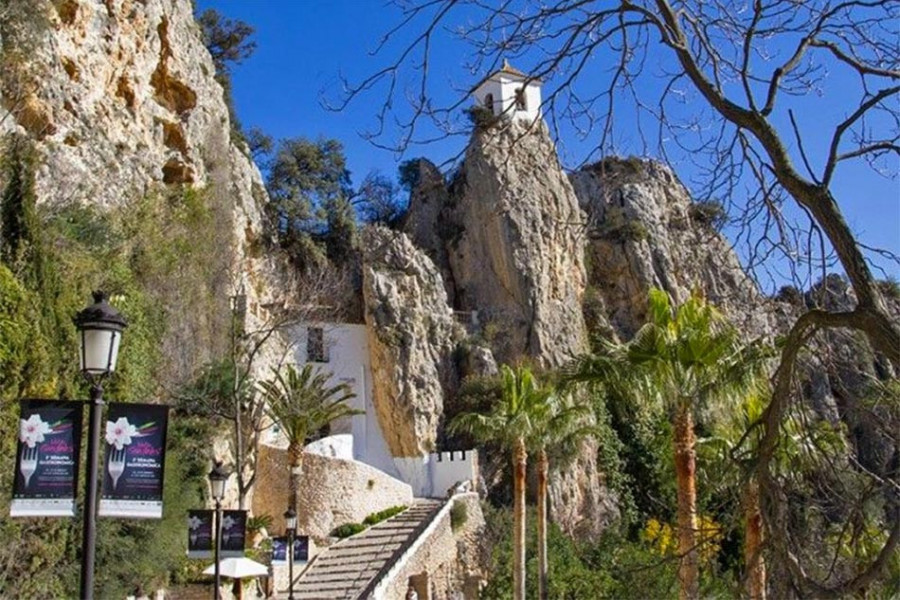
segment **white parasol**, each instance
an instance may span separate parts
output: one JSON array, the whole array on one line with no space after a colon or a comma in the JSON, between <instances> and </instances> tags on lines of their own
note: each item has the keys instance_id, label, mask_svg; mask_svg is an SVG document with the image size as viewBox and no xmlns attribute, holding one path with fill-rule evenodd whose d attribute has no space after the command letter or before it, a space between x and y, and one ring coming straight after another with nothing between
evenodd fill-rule
<instances>
[{"instance_id":1,"label":"white parasol","mask_svg":"<svg viewBox=\"0 0 900 600\"><path fill-rule=\"evenodd\" d=\"M227 558L220 561L220 575L235 579L268 575L268 568L262 564L245 557L239 557L235 558ZM215 575L215 563L204 570L202 574L211 575Z\"/></svg>"}]
</instances>

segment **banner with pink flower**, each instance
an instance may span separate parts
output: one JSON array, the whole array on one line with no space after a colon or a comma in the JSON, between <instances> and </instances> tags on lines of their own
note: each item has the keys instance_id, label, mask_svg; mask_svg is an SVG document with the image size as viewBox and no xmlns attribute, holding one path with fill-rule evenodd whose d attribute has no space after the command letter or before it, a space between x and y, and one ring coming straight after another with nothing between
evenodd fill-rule
<instances>
[{"instance_id":1,"label":"banner with pink flower","mask_svg":"<svg viewBox=\"0 0 900 600\"><path fill-rule=\"evenodd\" d=\"M223 517L221 529L221 537L220 556L224 558L231 557L244 557L246 532L247 510L226 510L222 512Z\"/></svg>"},{"instance_id":2,"label":"banner with pink flower","mask_svg":"<svg viewBox=\"0 0 900 600\"><path fill-rule=\"evenodd\" d=\"M190 510L188 513L188 552L187 554L189 558L207 559L214 557L213 548L213 534L214 510Z\"/></svg>"},{"instance_id":3,"label":"banner with pink flower","mask_svg":"<svg viewBox=\"0 0 900 600\"><path fill-rule=\"evenodd\" d=\"M98 512L100 516L135 518L162 518L163 498L163 484L168 414L168 407L163 405L110 403L105 426L106 456L104 463L102 492Z\"/></svg>"},{"instance_id":4,"label":"banner with pink flower","mask_svg":"<svg viewBox=\"0 0 900 600\"><path fill-rule=\"evenodd\" d=\"M10 508L10 517L74 516L83 410L81 402L72 402L26 399L20 401L20 415L13 499Z\"/></svg>"},{"instance_id":5,"label":"banner with pink flower","mask_svg":"<svg viewBox=\"0 0 900 600\"><path fill-rule=\"evenodd\" d=\"M285 536L271 538L272 542L272 553L271 564L274 566L284 566L288 564L288 558L287 549L289 542L289 538ZM294 552L293 561L295 565L302 565L307 563L309 559L309 536L295 536L294 541Z\"/></svg>"}]
</instances>

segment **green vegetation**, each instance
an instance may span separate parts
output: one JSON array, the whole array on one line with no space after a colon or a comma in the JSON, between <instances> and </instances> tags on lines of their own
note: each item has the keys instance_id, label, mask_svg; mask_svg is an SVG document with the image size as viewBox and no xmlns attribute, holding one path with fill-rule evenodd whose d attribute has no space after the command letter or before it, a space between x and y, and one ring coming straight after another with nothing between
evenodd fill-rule
<instances>
[{"instance_id":1,"label":"green vegetation","mask_svg":"<svg viewBox=\"0 0 900 600\"><path fill-rule=\"evenodd\" d=\"M367 515L364 519L362 523L346 523L335 528L329 535L342 539L359 533L374 525L390 518L406 510L409 507L405 505L398 505Z\"/></svg>"},{"instance_id":2,"label":"green vegetation","mask_svg":"<svg viewBox=\"0 0 900 600\"><path fill-rule=\"evenodd\" d=\"M363 520L363 524L367 526L373 525L390 518L406 510L409 507L405 505L398 505L370 514Z\"/></svg>"},{"instance_id":3,"label":"green vegetation","mask_svg":"<svg viewBox=\"0 0 900 600\"><path fill-rule=\"evenodd\" d=\"M450 510L451 531L455 532L462 528L468 520L468 509L466 504L456 500Z\"/></svg>"},{"instance_id":4,"label":"green vegetation","mask_svg":"<svg viewBox=\"0 0 900 600\"><path fill-rule=\"evenodd\" d=\"M268 169L266 185L271 200L267 206L269 223L273 236L288 253L298 267L309 268L322 265L327 258L339 263L347 258L355 242L356 225L349 199L351 195L350 175L341 143L333 139L320 139L314 142L304 138L292 138L280 140Z\"/></svg>"},{"instance_id":5,"label":"green vegetation","mask_svg":"<svg viewBox=\"0 0 900 600\"><path fill-rule=\"evenodd\" d=\"M238 140L243 139L242 128L234 106L231 77L231 66L242 62L251 56L256 48L256 43L251 38L254 33L254 28L245 22L224 17L214 9L208 9L196 17L206 47L212 57L215 68L215 79L222 87L224 97L230 118L232 137Z\"/></svg>"},{"instance_id":6,"label":"green vegetation","mask_svg":"<svg viewBox=\"0 0 900 600\"><path fill-rule=\"evenodd\" d=\"M592 237L616 243L635 242L646 240L649 234L644 225L640 220L628 217L624 209L618 206L611 205L607 207L602 223L591 233Z\"/></svg>"},{"instance_id":7,"label":"green vegetation","mask_svg":"<svg viewBox=\"0 0 900 600\"><path fill-rule=\"evenodd\" d=\"M737 330L711 305L696 293L676 309L672 307L668 295L654 288L650 293L648 320L628 344L608 344L601 352L579 357L568 376L572 382L585 382L622 389L646 402L662 403L671 415L673 436L672 441L677 498L678 555L682 557L679 568L682 597L697 598L699 593L699 557L703 545L698 536L695 420L698 413L714 405L732 402L748 390L761 368L762 353L755 347L741 345Z\"/></svg>"},{"instance_id":8,"label":"green vegetation","mask_svg":"<svg viewBox=\"0 0 900 600\"><path fill-rule=\"evenodd\" d=\"M494 115L491 109L480 105L476 105L463 110L477 132L488 130L497 126L500 122L500 118Z\"/></svg>"},{"instance_id":9,"label":"green vegetation","mask_svg":"<svg viewBox=\"0 0 900 600\"><path fill-rule=\"evenodd\" d=\"M111 293L112 301L128 320L116 375L106 384L107 398L116 401L167 401L165 390L177 387L183 374L195 368L192 357L214 349L217 326L212 319L216 281L215 242L207 234L217 213L207 194L193 189L147 196L104 214L80 205L37 206L33 185L33 155L28 141L8 136L0 149L3 188L0 192L0 364L0 427L4 432L16 431L19 398L30 396L86 398L85 384L77 371L77 346L72 316L89 302L91 289L101 288ZM164 518L160 521L101 520L97 536L97 597L123 597L139 587L146 589L185 577L190 571L184 554L183 512L202 505L212 424L174 412L169 428ZM81 523L78 519L0 519L0 575L0 597L21 598L73 597L77 595ZM0 437L0 470L12 472L15 453L15 436ZM0 479L0 513L7 514L12 478ZM187 329L198 336L180 338L177 356L164 350L174 347L173 336Z\"/></svg>"},{"instance_id":10,"label":"green vegetation","mask_svg":"<svg viewBox=\"0 0 900 600\"><path fill-rule=\"evenodd\" d=\"M550 390L541 388L529 368L522 366L512 368L503 364L501 372L500 401L488 411L463 413L455 416L450 426L451 431L468 433L480 440L497 442L512 455L513 473L514 534L513 597L517 600L525 598L525 487L527 452L526 443L539 433L540 424L546 409Z\"/></svg>"},{"instance_id":11,"label":"green vegetation","mask_svg":"<svg viewBox=\"0 0 900 600\"><path fill-rule=\"evenodd\" d=\"M395 229L399 227L408 209L408 204L401 200L400 189L393 181L376 171L367 175L357 192L353 201L362 220L366 223L376 223ZM404 184L404 177L409 176L408 161L400 166L400 173L401 183L409 194L411 192L411 185ZM406 173L403 168L407 168Z\"/></svg>"},{"instance_id":12,"label":"green vegetation","mask_svg":"<svg viewBox=\"0 0 900 600\"><path fill-rule=\"evenodd\" d=\"M709 227L715 230L721 230L727 219L727 214L722 203L716 200L707 200L690 203L689 212L690 217L696 222Z\"/></svg>"},{"instance_id":13,"label":"green vegetation","mask_svg":"<svg viewBox=\"0 0 900 600\"><path fill-rule=\"evenodd\" d=\"M348 523L337 527L332 531L330 535L342 539L346 538L361 532L368 528L368 526L361 523Z\"/></svg>"}]
</instances>

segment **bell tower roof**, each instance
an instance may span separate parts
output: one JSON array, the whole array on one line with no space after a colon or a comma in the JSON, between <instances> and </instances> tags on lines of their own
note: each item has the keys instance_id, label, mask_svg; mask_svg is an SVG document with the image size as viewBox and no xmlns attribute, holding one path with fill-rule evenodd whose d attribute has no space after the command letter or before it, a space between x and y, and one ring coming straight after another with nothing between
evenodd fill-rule
<instances>
[{"instance_id":1,"label":"bell tower roof","mask_svg":"<svg viewBox=\"0 0 900 600\"><path fill-rule=\"evenodd\" d=\"M504 58L501 68L484 77L475 87L475 89L480 88L486 81L496 81L502 79L511 79L519 81L524 81L530 79L527 74L512 66L507 59ZM542 82L537 78L529 80L531 83L540 85Z\"/></svg>"}]
</instances>

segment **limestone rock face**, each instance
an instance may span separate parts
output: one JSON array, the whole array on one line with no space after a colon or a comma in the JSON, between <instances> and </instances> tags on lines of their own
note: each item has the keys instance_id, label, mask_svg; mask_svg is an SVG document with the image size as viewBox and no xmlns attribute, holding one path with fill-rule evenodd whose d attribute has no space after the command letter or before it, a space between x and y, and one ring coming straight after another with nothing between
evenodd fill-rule
<instances>
[{"instance_id":1,"label":"limestone rock face","mask_svg":"<svg viewBox=\"0 0 900 600\"><path fill-rule=\"evenodd\" d=\"M444 241L450 232L444 225L445 212L449 202L449 192L446 187L443 176L436 166L426 159L420 157L414 164L415 180L412 187L409 204L409 208L403 223L402 229L416 246L424 251L441 271L448 296L453 297L455 292L453 278L450 268L447 248Z\"/></svg>"},{"instance_id":2,"label":"limestone rock face","mask_svg":"<svg viewBox=\"0 0 900 600\"><path fill-rule=\"evenodd\" d=\"M598 442L591 438L584 442L579 452L571 462L561 469L551 469L548 489L549 503L553 520L565 531L577 539L589 539L596 540L607 526L620 516L616 498L606 487L597 463L598 449Z\"/></svg>"},{"instance_id":3,"label":"limestone rock face","mask_svg":"<svg viewBox=\"0 0 900 600\"><path fill-rule=\"evenodd\" d=\"M632 158L623 160L611 158L570 174L573 187L588 220L586 251L588 265L589 298L599 306L585 307L606 317L613 333L628 340L645 321L648 289L656 287L666 290L677 304L685 301L696 286L737 325L758 335L771 332L775 321L775 308L760 295L755 284L743 270L728 243L709 222L714 217L692 207L690 195L669 168L657 162Z\"/></svg>"},{"instance_id":4,"label":"limestone rock face","mask_svg":"<svg viewBox=\"0 0 900 600\"><path fill-rule=\"evenodd\" d=\"M522 356L534 357L542 366L561 366L573 353L585 350L585 327L581 309L581 301L585 283L582 245L577 226L581 219L576 197L557 161L555 149L543 123L531 127L529 123L515 122L506 126L476 133L469 146L452 195L448 222L454 232L447 240L450 265L456 291L456 308L463 310L477 310L482 327L491 334L494 352L499 361L510 362Z\"/></svg>"},{"instance_id":5,"label":"limestone rock face","mask_svg":"<svg viewBox=\"0 0 900 600\"><path fill-rule=\"evenodd\" d=\"M575 354L586 350L587 329L582 314L582 296L585 284L582 231L583 218L572 188L557 160L555 149L545 126L518 122L474 133L464 160L448 190L429 170L426 186L420 181L414 193L405 230L431 255L448 262L444 272L450 279L447 289L454 294L454 307L468 317L470 329L482 340L471 345L459 369L466 375L496 374L496 361L508 363L528 356L547 368L561 366ZM615 509L597 471L597 445L587 442L564 476L556 476L550 481L553 519L566 531L594 538Z\"/></svg>"},{"instance_id":6,"label":"limestone rock face","mask_svg":"<svg viewBox=\"0 0 900 600\"><path fill-rule=\"evenodd\" d=\"M456 323L448 303L440 273L431 260L413 245L405 234L374 227L363 232L363 294L373 380L373 399L379 422L392 455L396 457L411 457L434 451L446 393L455 387L456 377L452 358L457 342L463 335L462 327Z\"/></svg>"},{"instance_id":7,"label":"limestone rock face","mask_svg":"<svg viewBox=\"0 0 900 600\"><path fill-rule=\"evenodd\" d=\"M278 265L256 252L261 234L261 207L267 200L261 177L243 144L231 140L231 125L221 86L214 80L215 68L192 15L192 3L179 0L67 0L58 2L17 0L18 20L2 31L4 52L10 44L21 52L0 75L0 135L15 133L29 137L38 155L35 188L38 203L77 203L109 208L125 205L150 194L187 187L206 188L217 213L214 236L221 236L226 249L222 271L228 274L221 288L223 298L240 296L246 301L248 329L255 330L268 318L263 307L283 292L275 272Z\"/></svg>"}]
</instances>

